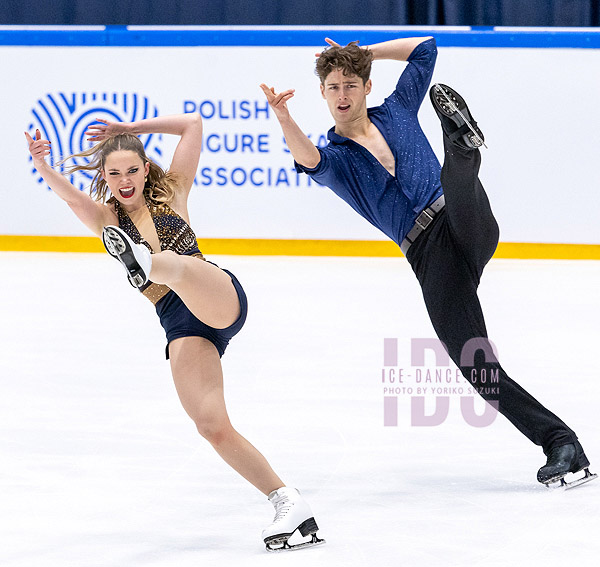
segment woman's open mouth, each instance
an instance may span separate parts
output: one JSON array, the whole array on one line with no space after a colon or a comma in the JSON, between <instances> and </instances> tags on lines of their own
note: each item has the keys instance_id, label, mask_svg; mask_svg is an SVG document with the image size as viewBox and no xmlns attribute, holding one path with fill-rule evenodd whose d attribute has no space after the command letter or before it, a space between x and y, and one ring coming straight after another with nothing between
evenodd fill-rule
<instances>
[{"instance_id":1,"label":"woman's open mouth","mask_svg":"<svg viewBox=\"0 0 600 567\"><path fill-rule=\"evenodd\" d=\"M132 197L135 191L135 187L123 187L125 188L120 188L119 191L120 195L124 198L127 199Z\"/></svg>"}]
</instances>

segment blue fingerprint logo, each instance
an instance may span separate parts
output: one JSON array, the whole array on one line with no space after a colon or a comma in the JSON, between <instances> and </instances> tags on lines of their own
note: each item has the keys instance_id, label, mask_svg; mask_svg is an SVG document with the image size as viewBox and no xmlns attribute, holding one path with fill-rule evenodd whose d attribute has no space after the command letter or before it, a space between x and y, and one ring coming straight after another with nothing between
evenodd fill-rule
<instances>
[{"instance_id":1,"label":"blue fingerprint logo","mask_svg":"<svg viewBox=\"0 0 600 567\"><path fill-rule=\"evenodd\" d=\"M152 106L147 97L134 93L59 93L47 94L38 100L36 105L32 110L32 121L27 129L31 134L39 127L43 139L51 140L50 164L54 165L66 157L88 149L94 144L86 139L85 132L90 124L96 123L96 118L112 121L130 122L158 116L157 106ZM148 157L164 168L162 162L162 135L148 134L140 136ZM87 190L93 178L88 172L78 171L70 176L70 182L81 190ZM38 183L44 183L36 169L32 167L32 172L37 178ZM77 158L82 161L87 162L87 158ZM83 163L73 160L72 164Z\"/></svg>"}]
</instances>

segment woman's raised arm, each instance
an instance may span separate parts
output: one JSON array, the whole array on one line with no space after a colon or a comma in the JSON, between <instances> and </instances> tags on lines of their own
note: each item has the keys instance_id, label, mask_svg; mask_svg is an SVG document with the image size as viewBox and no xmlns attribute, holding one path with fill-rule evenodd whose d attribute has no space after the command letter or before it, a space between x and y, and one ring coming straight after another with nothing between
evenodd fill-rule
<instances>
[{"instance_id":1,"label":"woman's raised arm","mask_svg":"<svg viewBox=\"0 0 600 567\"><path fill-rule=\"evenodd\" d=\"M180 136L180 140L175 151L169 171L176 174L179 178L182 191L187 195L191 189L198 166L202 143L202 120L200 114L196 113L183 114L152 118L129 123L109 122L98 118L96 124L90 125L86 133L90 135L89 141L100 141L110 136L126 132L135 135L153 133L171 134Z\"/></svg>"},{"instance_id":2,"label":"woman's raised arm","mask_svg":"<svg viewBox=\"0 0 600 567\"><path fill-rule=\"evenodd\" d=\"M50 155L50 141L41 139L41 134L38 128L35 134L35 140L27 131L25 134L33 160L33 164L41 176L48 185L62 200L66 202L79 219L84 224L95 234L100 236L105 225L113 221L109 208L104 205L93 200L90 196L76 188L61 174L53 169L45 160L45 156Z\"/></svg>"}]
</instances>

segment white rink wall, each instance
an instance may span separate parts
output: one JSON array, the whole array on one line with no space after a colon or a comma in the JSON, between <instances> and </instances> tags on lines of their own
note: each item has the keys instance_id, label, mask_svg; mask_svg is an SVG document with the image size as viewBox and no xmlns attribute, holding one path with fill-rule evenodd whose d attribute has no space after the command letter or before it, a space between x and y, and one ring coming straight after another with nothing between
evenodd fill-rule
<instances>
[{"instance_id":1,"label":"white rink wall","mask_svg":"<svg viewBox=\"0 0 600 567\"><path fill-rule=\"evenodd\" d=\"M6 210L0 219L0 234L90 236L65 205L39 182L29 161L23 131L40 125L58 153L68 154L81 148L84 126L96 116L123 119L195 111L203 113L205 129L204 149L191 202L192 222L199 238L225 238L385 240L385 236L357 215L334 194L295 173L275 116L269 111L259 85L263 81L279 90L296 88L296 95L288 104L299 125L318 143L333 124L313 72L316 47L273 46L151 47L6 46L0 46L0 73L3 78L0 194ZM434 81L450 84L464 96L483 131L490 150L484 150L481 176L501 227L501 242L526 242L600 244L597 212L600 208L597 173L600 126L597 99L600 88L600 53L599 49L550 48L440 47ZM371 106L379 104L393 89L404 63L379 61L373 65ZM426 97L420 112L421 123L440 159L442 155L440 124ZM154 136L148 146L149 155L167 167L177 140L168 136Z\"/></svg>"}]
</instances>

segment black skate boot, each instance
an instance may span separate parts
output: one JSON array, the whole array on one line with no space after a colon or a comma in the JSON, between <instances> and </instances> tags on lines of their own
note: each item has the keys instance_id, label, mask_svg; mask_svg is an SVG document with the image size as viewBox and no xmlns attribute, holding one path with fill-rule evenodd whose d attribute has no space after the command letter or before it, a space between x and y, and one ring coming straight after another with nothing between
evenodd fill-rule
<instances>
[{"instance_id":1,"label":"black skate boot","mask_svg":"<svg viewBox=\"0 0 600 567\"><path fill-rule=\"evenodd\" d=\"M472 117L464 99L455 91L446 85L440 84L434 84L429 91L431 101L433 106L441 121L443 131L453 143L464 149L476 149L483 145L487 148L484 142L484 138L483 134Z\"/></svg>"},{"instance_id":2,"label":"black skate boot","mask_svg":"<svg viewBox=\"0 0 600 567\"><path fill-rule=\"evenodd\" d=\"M579 442L575 441L574 443L567 444L553 449L548 453L546 465L540 468L537 474L538 481L548 486L553 483L560 481L560 487L571 488L592 480L598 476L589 472L589 467L590 464ZM577 473L583 470L585 475L577 480L567 483L563 478L569 473Z\"/></svg>"}]
</instances>

